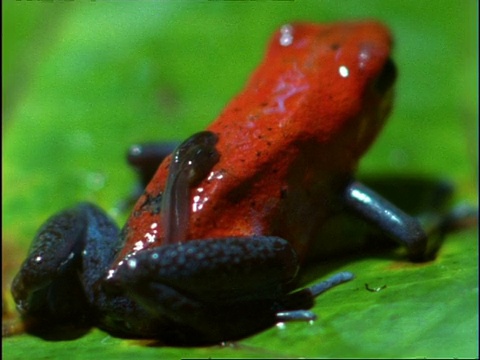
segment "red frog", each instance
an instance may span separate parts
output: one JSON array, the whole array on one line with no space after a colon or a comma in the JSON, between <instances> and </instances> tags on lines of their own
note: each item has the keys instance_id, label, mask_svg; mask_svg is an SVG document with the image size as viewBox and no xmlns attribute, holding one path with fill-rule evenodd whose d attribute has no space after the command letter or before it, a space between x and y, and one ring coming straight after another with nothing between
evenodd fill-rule
<instances>
[{"instance_id":1,"label":"red frog","mask_svg":"<svg viewBox=\"0 0 480 360\"><path fill-rule=\"evenodd\" d=\"M270 327L281 321L314 319L315 315L309 311L319 293L353 277L351 273L340 273L325 282L302 289L298 288L297 273L300 265L310 257L325 257L336 251L338 219L358 217L406 247L412 260L421 260L426 253L427 236L417 221L353 178L358 162L379 133L391 109L396 69L390 57L392 42L389 30L378 22L320 24L301 23L282 26L273 36L264 59L244 89L206 130L190 137L166 157L165 148L153 146L137 147L132 150L131 161L141 168L146 179L151 179L122 232L104 212L92 204L84 203L59 213L47 221L36 236L29 255L15 279L12 289L18 308L25 318L41 318L42 325L85 322L122 336L155 338L171 344L196 345L239 339Z\"/></svg>"}]
</instances>

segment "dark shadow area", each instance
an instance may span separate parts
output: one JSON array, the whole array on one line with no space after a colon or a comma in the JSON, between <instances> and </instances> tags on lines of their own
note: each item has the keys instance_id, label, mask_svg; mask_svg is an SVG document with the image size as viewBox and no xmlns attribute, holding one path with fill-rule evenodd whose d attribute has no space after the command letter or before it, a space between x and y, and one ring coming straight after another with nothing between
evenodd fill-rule
<instances>
[{"instance_id":1,"label":"dark shadow area","mask_svg":"<svg viewBox=\"0 0 480 360\"><path fill-rule=\"evenodd\" d=\"M25 332L29 334L40 338L46 341L56 342L57 341L66 341L79 339L89 333L92 328L93 327L85 324L65 324L59 325L46 322L42 322L38 320L33 320L25 320Z\"/></svg>"}]
</instances>

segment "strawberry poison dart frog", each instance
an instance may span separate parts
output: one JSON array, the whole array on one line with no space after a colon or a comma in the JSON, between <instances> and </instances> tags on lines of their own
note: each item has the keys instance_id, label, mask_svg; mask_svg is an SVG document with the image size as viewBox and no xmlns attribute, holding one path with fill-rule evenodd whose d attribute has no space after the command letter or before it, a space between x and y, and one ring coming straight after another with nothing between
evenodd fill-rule
<instances>
[{"instance_id":1,"label":"strawberry poison dart frog","mask_svg":"<svg viewBox=\"0 0 480 360\"><path fill-rule=\"evenodd\" d=\"M169 155L155 146L135 148L130 156L151 180L138 200L125 226L121 231L105 213L93 204L83 203L54 215L40 229L23 264L12 285L13 296L23 317L41 319L42 324L89 323L114 334L130 337L156 338L167 343L189 345L216 343L245 337L268 328L281 321L315 319L310 310L317 295L329 288L352 278L351 273L341 273L324 282L300 290L296 275L301 264L314 257L329 256L339 241L335 234L340 218L355 217L382 231L386 236L405 246L411 259L420 261L426 252L427 236L417 220L405 213L354 178L358 161L375 139L391 110L396 69L390 57L392 41L388 28L376 22L353 22L317 25L302 23L282 26L271 39L265 58L253 74L245 88L207 129L188 138Z\"/></svg>"}]
</instances>

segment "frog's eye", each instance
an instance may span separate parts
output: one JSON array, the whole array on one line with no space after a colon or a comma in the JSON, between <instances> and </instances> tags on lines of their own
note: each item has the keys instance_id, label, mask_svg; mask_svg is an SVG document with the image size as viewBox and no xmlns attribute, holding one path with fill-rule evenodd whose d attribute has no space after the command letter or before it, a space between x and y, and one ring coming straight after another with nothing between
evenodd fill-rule
<instances>
[{"instance_id":1,"label":"frog's eye","mask_svg":"<svg viewBox=\"0 0 480 360\"><path fill-rule=\"evenodd\" d=\"M395 81L397 74L396 66L392 60L389 57L384 65L382 70L376 80L374 85L378 92L382 94L388 91L392 86Z\"/></svg>"}]
</instances>

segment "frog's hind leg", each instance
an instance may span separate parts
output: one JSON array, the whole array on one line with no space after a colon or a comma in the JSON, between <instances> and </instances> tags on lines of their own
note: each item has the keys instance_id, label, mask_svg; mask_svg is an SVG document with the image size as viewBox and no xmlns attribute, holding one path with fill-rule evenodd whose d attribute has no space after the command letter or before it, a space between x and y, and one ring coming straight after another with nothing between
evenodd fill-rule
<instances>
[{"instance_id":1,"label":"frog's hind leg","mask_svg":"<svg viewBox=\"0 0 480 360\"><path fill-rule=\"evenodd\" d=\"M298 320L313 320L316 316L308 310L313 306L315 297L338 284L350 280L353 276L348 273L339 274L324 282L302 290L295 291L295 282L299 264L295 251L288 242L280 238L271 236L254 236L242 238L236 238L193 240L180 244L174 244L145 250L127 258L116 270L106 285L120 288L150 312L152 318L164 319L168 324L168 331L157 334L160 338L171 343L194 344L217 343L221 341L238 339L268 328L279 322Z\"/></svg>"},{"instance_id":2,"label":"frog's hind leg","mask_svg":"<svg viewBox=\"0 0 480 360\"><path fill-rule=\"evenodd\" d=\"M159 330L158 337L169 342L192 345L214 343L241 338L273 326L276 322L276 313L285 309L281 302L291 290L298 270L298 262L295 252L288 242L280 238L261 236L255 236L248 238L234 238L195 240L145 250L129 257L120 265L106 285L120 288L149 311L150 317L162 319L169 324L164 333Z\"/></svg>"},{"instance_id":3,"label":"frog's hind leg","mask_svg":"<svg viewBox=\"0 0 480 360\"><path fill-rule=\"evenodd\" d=\"M113 258L119 231L117 227L113 222L103 211L91 204L83 203L61 212L53 216L41 227L34 240L27 258L22 265L12 284L12 293L18 309L25 319L40 319L41 324L50 323L77 323L90 321L89 316L91 292L94 282L102 276Z\"/></svg>"}]
</instances>

